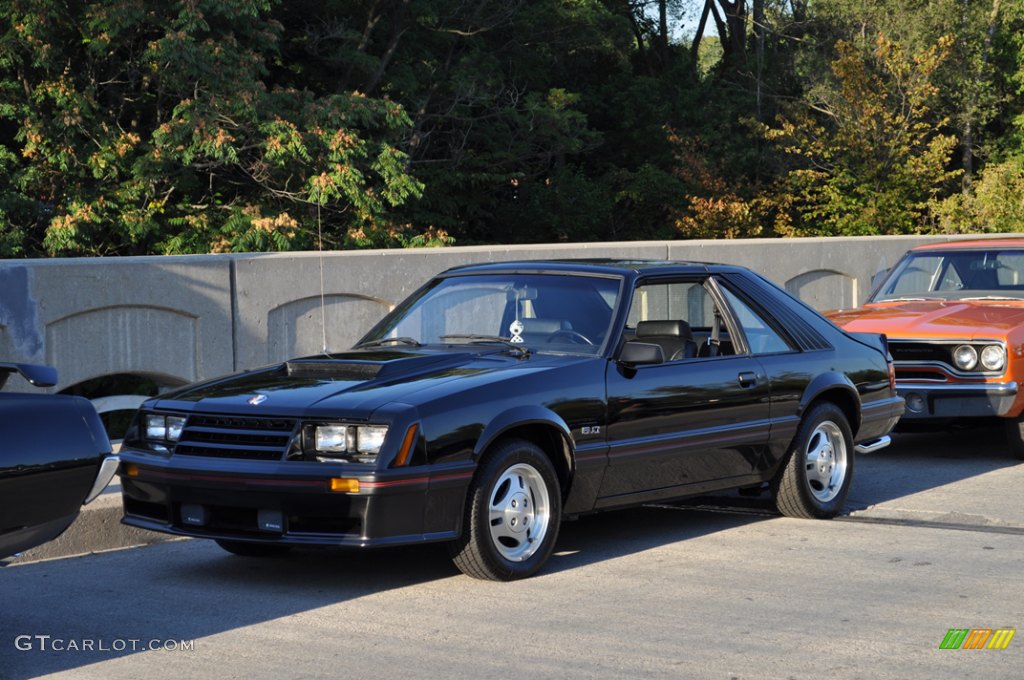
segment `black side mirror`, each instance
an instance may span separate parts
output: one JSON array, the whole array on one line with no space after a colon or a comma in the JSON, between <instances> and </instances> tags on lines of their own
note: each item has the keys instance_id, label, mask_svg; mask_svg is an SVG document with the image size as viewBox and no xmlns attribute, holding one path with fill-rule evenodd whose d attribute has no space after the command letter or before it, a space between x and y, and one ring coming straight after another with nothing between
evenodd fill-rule
<instances>
[{"instance_id":1,"label":"black side mirror","mask_svg":"<svg viewBox=\"0 0 1024 680\"><path fill-rule=\"evenodd\" d=\"M38 387L51 387L57 384L58 378L56 369L48 366L28 364L4 363L0 363L0 389L5 384L8 376L14 372L18 372L31 384Z\"/></svg>"},{"instance_id":2,"label":"black side mirror","mask_svg":"<svg viewBox=\"0 0 1024 680\"><path fill-rule=\"evenodd\" d=\"M664 352L660 345L635 341L628 341L623 347L618 359L619 363L629 366L659 364L664 363Z\"/></svg>"}]
</instances>

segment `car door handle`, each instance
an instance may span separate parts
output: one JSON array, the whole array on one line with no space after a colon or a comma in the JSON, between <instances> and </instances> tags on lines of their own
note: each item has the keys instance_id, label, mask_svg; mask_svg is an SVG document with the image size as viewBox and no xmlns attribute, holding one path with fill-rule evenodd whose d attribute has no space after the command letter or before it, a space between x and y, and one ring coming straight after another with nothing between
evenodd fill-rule
<instances>
[{"instance_id":1,"label":"car door handle","mask_svg":"<svg viewBox=\"0 0 1024 680\"><path fill-rule=\"evenodd\" d=\"M738 376L738 382L741 387L747 388L756 386L757 382L757 375L753 372L740 372Z\"/></svg>"}]
</instances>

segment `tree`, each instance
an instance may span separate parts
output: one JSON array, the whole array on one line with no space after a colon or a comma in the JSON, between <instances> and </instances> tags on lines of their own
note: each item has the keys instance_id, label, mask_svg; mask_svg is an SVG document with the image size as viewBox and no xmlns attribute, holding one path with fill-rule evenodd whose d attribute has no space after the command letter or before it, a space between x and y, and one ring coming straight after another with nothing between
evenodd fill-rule
<instances>
[{"instance_id":1,"label":"tree","mask_svg":"<svg viewBox=\"0 0 1024 680\"><path fill-rule=\"evenodd\" d=\"M29 243L52 254L114 254L283 249L312 244L317 230L317 205L322 207L328 244L341 245L371 233L372 241L388 243L397 229L386 217L388 209L420 193L421 185L406 172L406 157L396 145L410 121L400 106L355 92L316 95L296 81L271 77L271 66L278 60L281 26L272 16L270 0L184 0L173 3L144 0L67 3L56 0L10 2L1 9L0 66L0 117L8 124L2 129L3 201L8 228L30 234Z\"/></svg>"},{"instance_id":2,"label":"tree","mask_svg":"<svg viewBox=\"0 0 1024 680\"><path fill-rule=\"evenodd\" d=\"M956 138L941 132L944 121L933 121L931 107L938 93L931 79L949 52L951 41L948 37L918 54L907 54L901 46L883 36L878 36L873 53L867 56L848 42L837 44L838 57L831 66L836 81L812 91L804 101L779 118L777 128L764 128L765 135L787 154L795 165L783 176L775 199L781 210L775 231L785 235L847 235L917 233L933 229L937 201L959 172L946 169Z\"/></svg>"}]
</instances>

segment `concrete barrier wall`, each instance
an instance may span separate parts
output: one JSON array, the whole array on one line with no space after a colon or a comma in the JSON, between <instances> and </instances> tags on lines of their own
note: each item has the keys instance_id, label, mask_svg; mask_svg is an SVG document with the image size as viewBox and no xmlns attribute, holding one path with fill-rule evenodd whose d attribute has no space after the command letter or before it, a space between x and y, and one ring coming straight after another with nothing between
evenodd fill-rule
<instances>
[{"instance_id":1,"label":"concrete barrier wall","mask_svg":"<svg viewBox=\"0 0 1024 680\"><path fill-rule=\"evenodd\" d=\"M435 273L459 264L523 259L612 258L722 262L747 266L767 276L818 309L854 306L865 301L875 276L889 267L911 246L956 237L865 237L859 238L642 242L470 247L409 250L328 252L323 256L324 312L320 300L320 257L315 253L27 260L0 260L0 360L52 364L61 376L54 392L96 377L117 374L149 376L164 384L180 384L320 351L323 341L322 312L326 318L327 345L332 351L350 347L381 316ZM8 390L28 389L24 383L11 379Z\"/></svg>"}]
</instances>

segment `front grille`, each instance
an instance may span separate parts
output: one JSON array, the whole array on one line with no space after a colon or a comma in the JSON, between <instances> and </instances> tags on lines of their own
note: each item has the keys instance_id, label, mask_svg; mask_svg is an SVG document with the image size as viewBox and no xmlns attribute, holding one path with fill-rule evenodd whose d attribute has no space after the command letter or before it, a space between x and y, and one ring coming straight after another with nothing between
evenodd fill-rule
<instances>
[{"instance_id":1,"label":"front grille","mask_svg":"<svg viewBox=\"0 0 1024 680\"><path fill-rule=\"evenodd\" d=\"M934 370L904 370L897 368L895 371L895 376L898 381L919 381L946 382L950 379L945 373Z\"/></svg>"},{"instance_id":2,"label":"front grille","mask_svg":"<svg viewBox=\"0 0 1024 680\"><path fill-rule=\"evenodd\" d=\"M174 455L267 460L281 460L287 452L296 427L296 420L281 418L264 418L192 414L188 419L174 451Z\"/></svg>"},{"instance_id":3,"label":"front grille","mask_svg":"<svg viewBox=\"0 0 1024 680\"><path fill-rule=\"evenodd\" d=\"M889 341L889 348L895 362L920 363L940 362L952 366L952 351L955 345L947 344L938 344L919 342Z\"/></svg>"}]
</instances>

